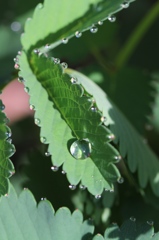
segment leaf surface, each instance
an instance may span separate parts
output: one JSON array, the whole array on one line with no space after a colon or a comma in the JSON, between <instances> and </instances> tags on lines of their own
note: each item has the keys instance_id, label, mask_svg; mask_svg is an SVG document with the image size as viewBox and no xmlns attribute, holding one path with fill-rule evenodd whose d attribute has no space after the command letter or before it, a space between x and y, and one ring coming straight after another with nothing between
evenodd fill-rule
<instances>
[{"instance_id":1,"label":"leaf surface","mask_svg":"<svg viewBox=\"0 0 159 240\"><path fill-rule=\"evenodd\" d=\"M72 0L66 1L65 0L55 1L45 0L44 5L40 4L36 7L33 17L33 19L28 19L25 26L25 32L22 37L21 41L23 46L26 51L31 50L35 48L39 48L47 44L54 44L49 48L52 48L61 43L63 38L69 38L75 35L76 31L81 32L91 28L93 24L96 24L100 21L107 19L109 15L119 11L122 9L123 0L105 0L101 1L97 0L82 0L78 3ZM43 49L44 52L48 49ZM132 2L131 0L127 2Z\"/></svg>"},{"instance_id":2,"label":"leaf surface","mask_svg":"<svg viewBox=\"0 0 159 240\"><path fill-rule=\"evenodd\" d=\"M29 90L30 102L35 108L35 120L39 122L39 126L41 126L41 138L45 144L49 143L48 151L52 156L53 165L58 167L64 163L63 168L66 171L69 182L73 185L77 185L81 180L83 185L85 185L92 194L97 195L102 193L103 188L110 189L112 188L112 182L116 181L121 176L114 164L116 162L119 155L113 146L109 143L111 140L109 136L112 136L110 131L101 123L101 113L97 108L97 111L91 111L92 101L89 94L78 84L72 84L68 75L63 73L61 66L55 64L49 59L34 57L38 62L35 71L40 82L37 81L35 76L29 67L25 54L23 53L19 61L21 68L21 72L19 73L25 80L25 87ZM92 150L89 157L83 160L77 160L69 153L70 145L77 139L88 139L92 146ZM48 66L52 67L48 70Z\"/></svg>"},{"instance_id":3,"label":"leaf surface","mask_svg":"<svg viewBox=\"0 0 159 240\"><path fill-rule=\"evenodd\" d=\"M3 195L7 194L9 190L9 178L14 172L14 168L12 163L9 158L10 157L14 154L15 150L14 146L10 143L10 138L11 134L10 130L6 125L6 117L4 113L0 110L0 196ZM5 109L4 108L4 106L1 100L0 101L0 109Z\"/></svg>"}]
</instances>

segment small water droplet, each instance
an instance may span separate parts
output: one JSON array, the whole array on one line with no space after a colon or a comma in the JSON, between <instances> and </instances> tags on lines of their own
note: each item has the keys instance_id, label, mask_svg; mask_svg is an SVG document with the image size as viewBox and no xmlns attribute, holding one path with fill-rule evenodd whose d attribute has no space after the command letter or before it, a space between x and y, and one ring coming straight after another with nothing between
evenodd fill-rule
<instances>
[{"instance_id":1,"label":"small water droplet","mask_svg":"<svg viewBox=\"0 0 159 240\"><path fill-rule=\"evenodd\" d=\"M107 119L105 118L107 117L102 116L101 118L101 122L104 123L105 123Z\"/></svg>"},{"instance_id":2,"label":"small water droplet","mask_svg":"<svg viewBox=\"0 0 159 240\"><path fill-rule=\"evenodd\" d=\"M59 168L60 167L54 166L52 166L51 169L52 171L57 172Z\"/></svg>"},{"instance_id":3,"label":"small water droplet","mask_svg":"<svg viewBox=\"0 0 159 240\"><path fill-rule=\"evenodd\" d=\"M117 162L118 162L122 159L121 155L117 155L119 156L115 156L116 163Z\"/></svg>"},{"instance_id":4,"label":"small water droplet","mask_svg":"<svg viewBox=\"0 0 159 240\"><path fill-rule=\"evenodd\" d=\"M129 6L129 2L128 1L124 1L121 5L122 8L128 8Z\"/></svg>"},{"instance_id":5,"label":"small water droplet","mask_svg":"<svg viewBox=\"0 0 159 240\"><path fill-rule=\"evenodd\" d=\"M10 138L9 137L6 141L11 144L12 143L12 139Z\"/></svg>"},{"instance_id":6,"label":"small water droplet","mask_svg":"<svg viewBox=\"0 0 159 240\"><path fill-rule=\"evenodd\" d=\"M5 105L3 104L0 105L0 110L3 111L5 109Z\"/></svg>"},{"instance_id":7,"label":"small water droplet","mask_svg":"<svg viewBox=\"0 0 159 240\"><path fill-rule=\"evenodd\" d=\"M113 134L112 134L107 137L111 140L114 140L115 139L115 135Z\"/></svg>"},{"instance_id":8,"label":"small water droplet","mask_svg":"<svg viewBox=\"0 0 159 240\"><path fill-rule=\"evenodd\" d=\"M27 93L29 93L29 88L28 87L24 87L24 91Z\"/></svg>"},{"instance_id":9,"label":"small water droplet","mask_svg":"<svg viewBox=\"0 0 159 240\"><path fill-rule=\"evenodd\" d=\"M40 9L44 8L43 7L43 4L41 3L40 3L36 6Z\"/></svg>"},{"instance_id":10,"label":"small water droplet","mask_svg":"<svg viewBox=\"0 0 159 240\"><path fill-rule=\"evenodd\" d=\"M112 193L114 192L114 189L110 189L109 192Z\"/></svg>"},{"instance_id":11,"label":"small water droplet","mask_svg":"<svg viewBox=\"0 0 159 240\"><path fill-rule=\"evenodd\" d=\"M21 55L21 51L17 51L19 52L16 54Z\"/></svg>"},{"instance_id":12,"label":"small water droplet","mask_svg":"<svg viewBox=\"0 0 159 240\"><path fill-rule=\"evenodd\" d=\"M75 190L76 189L76 185L70 184L69 187L71 190Z\"/></svg>"},{"instance_id":13,"label":"small water droplet","mask_svg":"<svg viewBox=\"0 0 159 240\"><path fill-rule=\"evenodd\" d=\"M106 187L104 190L104 191L108 192L109 191Z\"/></svg>"},{"instance_id":14,"label":"small water droplet","mask_svg":"<svg viewBox=\"0 0 159 240\"><path fill-rule=\"evenodd\" d=\"M87 187L81 184L79 187L81 190L85 190L86 188Z\"/></svg>"},{"instance_id":15,"label":"small water droplet","mask_svg":"<svg viewBox=\"0 0 159 240\"><path fill-rule=\"evenodd\" d=\"M61 65L65 70L68 66L69 65L65 62L62 62Z\"/></svg>"},{"instance_id":16,"label":"small water droplet","mask_svg":"<svg viewBox=\"0 0 159 240\"><path fill-rule=\"evenodd\" d=\"M93 112L97 112L97 108L93 106L91 108L92 113Z\"/></svg>"},{"instance_id":17,"label":"small water droplet","mask_svg":"<svg viewBox=\"0 0 159 240\"><path fill-rule=\"evenodd\" d=\"M47 198L43 198L42 196L41 201L47 200Z\"/></svg>"},{"instance_id":18,"label":"small water droplet","mask_svg":"<svg viewBox=\"0 0 159 240\"><path fill-rule=\"evenodd\" d=\"M24 191L28 190L28 188L24 187L23 189Z\"/></svg>"},{"instance_id":19,"label":"small water droplet","mask_svg":"<svg viewBox=\"0 0 159 240\"><path fill-rule=\"evenodd\" d=\"M20 66L18 66L20 65L16 63L14 66L14 68L18 70Z\"/></svg>"},{"instance_id":20,"label":"small water droplet","mask_svg":"<svg viewBox=\"0 0 159 240\"><path fill-rule=\"evenodd\" d=\"M130 216L130 220L134 222L136 221L136 218L132 216L131 218Z\"/></svg>"},{"instance_id":21,"label":"small water droplet","mask_svg":"<svg viewBox=\"0 0 159 240\"><path fill-rule=\"evenodd\" d=\"M40 53L39 49L35 49L32 51L36 54L39 54Z\"/></svg>"},{"instance_id":22,"label":"small water droplet","mask_svg":"<svg viewBox=\"0 0 159 240\"><path fill-rule=\"evenodd\" d=\"M98 21L98 25L103 25L103 21Z\"/></svg>"},{"instance_id":23,"label":"small water droplet","mask_svg":"<svg viewBox=\"0 0 159 240\"><path fill-rule=\"evenodd\" d=\"M76 37L79 38L82 36L82 32L78 31L76 31L75 34Z\"/></svg>"},{"instance_id":24,"label":"small water droplet","mask_svg":"<svg viewBox=\"0 0 159 240\"><path fill-rule=\"evenodd\" d=\"M100 199L101 197L101 195L95 195L96 200L97 199Z\"/></svg>"},{"instance_id":25,"label":"small water droplet","mask_svg":"<svg viewBox=\"0 0 159 240\"><path fill-rule=\"evenodd\" d=\"M146 224L150 224L148 225L152 226L154 225L154 221L150 220L146 222L148 223Z\"/></svg>"},{"instance_id":26,"label":"small water droplet","mask_svg":"<svg viewBox=\"0 0 159 240\"><path fill-rule=\"evenodd\" d=\"M9 194L7 193L3 196L8 197L9 197Z\"/></svg>"},{"instance_id":27,"label":"small water droplet","mask_svg":"<svg viewBox=\"0 0 159 240\"><path fill-rule=\"evenodd\" d=\"M44 137L40 137L40 141L43 143L47 142L46 141L46 138Z\"/></svg>"},{"instance_id":28,"label":"small water droplet","mask_svg":"<svg viewBox=\"0 0 159 240\"><path fill-rule=\"evenodd\" d=\"M60 64L60 59L58 58L53 58L54 63L56 64Z\"/></svg>"},{"instance_id":29,"label":"small water droplet","mask_svg":"<svg viewBox=\"0 0 159 240\"><path fill-rule=\"evenodd\" d=\"M10 138L12 135L11 131L7 131L5 134L7 138Z\"/></svg>"},{"instance_id":30,"label":"small water droplet","mask_svg":"<svg viewBox=\"0 0 159 240\"><path fill-rule=\"evenodd\" d=\"M46 44L45 47L45 48L49 48L50 46L50 44Z\"/></svg>"},{"instance_id":31,"label":"small water droplet","mask_svg":"<svg viewBox=\"0 0 159 240\"><path fill-rule=\"evenodd\" d=\"M85 140L75 140L77 141L73 142L70 148L70 152L74 158L76 158L78 160L82 160L87 158L90 157L91 151L91 143L89 141Z\"/></svg>"},{"instance_id":32,"label":"small water droplet","mask_svg":"<svg viewBox=\"0 0 159 240\"><path fill-rule=\"evenodd\" d=\"M46 151L48 152L45 152L45 156L48 157L51 155L50 152Z\"/></svg>"},{"instance_id":33,"label":"small water droplet","mask_svg":"<svg viewBox=\"0 0 159 240\"><path fill-rule=\"evenodd\" d=\"M30 110L35 110L35 106L31 104L30 105Z\"/></svg>"},{"instance_id":34,"label":"small water droplet","mask_svg":"<svg viewBox=\"0 0 159 240\"><path fill-rule=\"evenodd\" d=\"M24 81L24 78L22 77L18 77L18 81L21 83L25 82Z\"/></svg>"},{"instance_id":35,"label":"small water droplet","mask_svg":"<svg viewBox=\"0 0 159 240\"><path fill-rule=\"evenodd\" d=\"M124 182L124 178L123 177L119 177L117 180L118 183L121 184Z\"/></svg>"},{"instance_id":36,"label":"small water droplet","mask_svg":"<svg viewBox=\"0 0 159 240\"><path fill-rule=\"evenodd\" d=\"M66 174L66 173L63 169L61 172L62 174Z\"/></svg>"},{"instance_id":37,"label":"small water droplet","mask_svg":"<svg viewBox=\"0 0 159 240\"><path fill-rule=\"evenodd\" d=\"M39 120L41 119L35 118L34 123L38 126L39 126L41 121Z\"/></svg>"},{"instance_id":38,"label":"small water droplet","mask_svg":"<svg viewBox=\"0 0 159 240\"><path fill-rule=\"evenodd\" d=\"M92 33L96 33L98 30L99 29L95 26L92 26L90 29L91 34Z\"/></svg>"},{"instance_id":39,"label":"small water droplet","mask_svg":"<svg viewBox=\"0 0 159 240\"><path fill-rule=\"evenodd\" d=\"M63 44L67 44L68 42L68 38L63 38L62 41Z\"/></svg>"},{"instance_id":40,"label":"small water droplet","mask_svg":"<svg viewBox=\"0 0 159 240\"><path fill-rule=\"evenodd\" d=\"M76 84L78 82L77 78L73 77L72 77L70 81L71 81L72 84Z\"/></svg>"},{"instance_id":41,"label":"small water droplet","mask_svg":"<svg viewBox=\"0 0 159 240\"><path fill-rule=\"evenodd\" d=\"M109 21L111 22L115 22L116 21L116 17L114 15L110 15L108 18Z\"/></svg>"},{"instance_id":42,"label":"small water droplet","mask_svg":"<svg viewBox=\"0 0 159 240\"><path fill-rule=\"evenodd\" d=\"M15 58L12 60L16 63L19 62L19 58L15 57L17 58Z\"/></svg>"}]
</instances>

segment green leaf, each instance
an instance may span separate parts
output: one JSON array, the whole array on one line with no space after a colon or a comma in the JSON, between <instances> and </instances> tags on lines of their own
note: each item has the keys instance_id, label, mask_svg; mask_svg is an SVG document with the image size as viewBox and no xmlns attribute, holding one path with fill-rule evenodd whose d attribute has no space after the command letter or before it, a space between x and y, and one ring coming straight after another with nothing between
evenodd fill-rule
<instances>
[{"instance_id":1,"label":"green leaf","mask_svg":"<svg viewBox=\"0 0 159 240\"><path fill-rule=\"evenodd\" d=\"M1 240L24 240L28 239L39 240L44 240L42 239L51 240L53 239L58 240L64 240L68 239L71 240L78 239L76 240L86 239L90 239L90 236L92 236L94 229L93 224L89 221L83 221L83 216L79 210L75 210L72 214L68 208L64 207L61 208L55 213L49 201L45 200L41 201L38 206L31 192L26 189L22 191L18 198L12 186L10 190L9 196L1 198L0 207L0 234Z\"/></svg>"},{"instance_id":2,"label":"green leaf","mask_svg":"<svg viewBox=\"0 0 159 240\"><path fill-rule=\"evenodd\" d=\"M50 48L54 47L60 44L63 38L69 38L75 35L76 31L82 32L92 27L92 25L98 23L98 21L102 21L107 19L109 15L119 11L122 9L123 0L106 0L102 1L96 0L82 0L78 3L72 0L66 1L65 0L55 1L45 0L44 5L40 4L36 8L32 20L27 20L25 27L25 32L22 37L21 41L23 46L26 51L36 48L39 48L49 43L49 44L54 43ZM127 1L132 3L132 0Z\"/></svg>"},{"instance_id":3,"label":"green leaf","mask_svg":"<svg viewBox=\"0 0 159 240\"><path fill-rule=\"evenodd\" d=\"M63 74L61 66L55 64L49 59L33 57L38 63L39 71L36 66L36 72L38 79L41 83L37 81L35 76L29 67L24 51L19 59L19 63L21 67L21 72L18 74L25 79L25 87L29 90L30 102L35 108L35 119L41 127L41 139L45 144L49 143L48 151L52 156L52 161L54 166L58 167L64 163L63 170L66 171L69 182L73 185L77 185L81 181L83 185L85 185L92 194L97 195L102 194L103 188L112 189L112 182L117 180L120 176L120 174L113 163L117 162L119 154L110 143L111 132L101 123L101 112L98 110L94 112L90 109L93 104L89 94L78 84L71 84L71 78L67 74ZM69 150L71 145L75 140L74 136L77 139L89 139L92 146L91 156L84 160L77 160L70 154ZM61 119L61 114L65 120ZM51 69L47 69L50 65ZM88 96L83 96L84 93ZM46 82L45 79L49 79ZM52 108L53 101L54 103Z\"/></svg>"},{"instance_id":4,"label":"green leaf","mask_svg":"<svg viewBox=\"0 0 159 240\"><path fill-rule=\"evenodd\" d=\"M99 108L103 110L103 114L107 119L107 124L110 125L110 130L114 133L116 137L114 141L115 143L119 143L119 150L123 158L127 158L125 160L129 168L132 173L138 171L138 175L139 183L142 188L145 188L148 182L149 182L152 189L155 195L159 196L159 163L158 159L154 153L150 148L147 143L145 143L144 139L140 136L136 130L120 111L107 97L106 99L106 95L101 89L82 74L79 73L72 70L68 70L68 73L73 76L78 78L79 82L83 85L85 89L90 91L96 100Z\"/></svg>"},{"instance_id":5,"label":"green leaf","mask_svg":"<svg viewBox=\"0 0 159 240\"><path fill-rule=\"evenodd\" d=\"M0 102L0 142L0 196L3 195L7 194L9 190L9 182L8 178L14 173L14 168L12 162L8 159L14 154L15 150L14 147L10 142L10 138L11 134L10 130L6 125L6 117L4 113L2 111L4 108L4 104L3 106L1 99Z\"/></svg>"}]
</instances>

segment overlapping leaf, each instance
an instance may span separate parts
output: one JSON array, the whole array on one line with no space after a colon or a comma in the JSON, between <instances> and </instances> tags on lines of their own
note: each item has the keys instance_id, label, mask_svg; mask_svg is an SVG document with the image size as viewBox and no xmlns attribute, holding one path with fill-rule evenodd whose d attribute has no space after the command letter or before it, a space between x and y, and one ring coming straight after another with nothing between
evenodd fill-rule
<instances>
[{"instance_id":1,"label":"overlapping leaf","mask_svg":"<svg viewBox=\"0 0 159 240\"><path fill-rule=\"evenodd\" d=\"M41 127L41 138L45 143L49 143L48 151L52 156L52 162L57 167L64 163L63 168L66 171L68 179L72 185L77 185L81 180L91 193L95 195L101 194L103 188L110 189L112 188L112 182L121 176L113 163L117 161L118 153L109 142L110 131L103 125L100 119L102 115L98 110L94 112L90 109L93 104L89 94L83 90L79 84L71 84L71 77L62 73L62 69L61 66L54 64L54 62L45 58L39 58L35 55L36 60L39 67L35 66L35 71L37 75L37 79L31 70L29 67L25 54L23 53L19 60L21 68L20 76L23 76L26 88L29 90L30 98L30 102L35 108L35 118ZM84 160L77 160L71 156L69 151L70 145L70 140L74 141L76 136L77 139L88 139L92 145L91 157ZM64 119L66 120L61 119L61 114ZM51 68L47 69L49 65ZM48 93L50 98L48 100ZM41 83L36 80L38 79ZM85 94L88 96L83 96Z\"/></svg>"},{"instance_id":2,"label":"overlapping leaf","mask_svg":"<svg viewBox=\"0 0 159 240\"><path fill-rule=\"evenodd\" d=\"M95 0L82 0L78 3L72 0L68 1L70 2L64 0L56 1L45 0L44 5L40 4L36 7L33 17L33 19L28 19L25 26L25 32L22 36L22 44L25 50L27 51L34 48L39 48L47 44L52 44L50 48L60 44L63 38L69 38L75 35L76 32L82 32L92 27L92 25L97 23L100 21L107 19L110 14L120 11L123 7L124 0L101 0L103 1ZM130 0L126 2L129 4L133 0ZM43 50L46 51L47 49Z\"/></svg>"},{"instance_id":3,"label":"overlapping leaf","mask_svg":"<svg viewBox=\"0 0 159 240\"><path fill-rule=\"evenodd\" d=\"M41 240L45 239L50 240L54 239L57 240L67 240L65 239L74 240L74 239L81 240L81 239L88 240L92 239L95 240L106 240L111 239L118 240L122 239L139 240L147 240L151 239L156 240L159 238L159 233L154 234L154 230L152 221L142 224L136 222L134 218L131 218L127 221L119 228L116 223L107 228L104 234L104 238L100 233L93 237L94 230L94 226L90 220L83 221L82 213L78 210L76 210L71 214L70 210L66 207L62 207L55 212L52 206L48 200L44 200L37 204L32 194L28 189L24 189L18 198L16 194L12 186L11 185L9 195L5 197L2 197L0 204L0 236L1 240L24 240L28 239Z\"/></svg>"},{"instance_id":4,"label":"overlapping leaf","mask_svg":"<svg viewBox=\"0 0 159 240\"><path fill-rule=\"evenodd\" d=\"M4 106L1 101L0 104L0 109L1 107L0 113L0 196L3 195L7 194L9 189L9 183L8 179L14 172L14 168L12 163L9 159L13 154L15 150L14 147L10 142L10 138L11 134L10 130L6 125L6 117L4 113L1 110L4 109Z\"/></svg>"}]
</instances>

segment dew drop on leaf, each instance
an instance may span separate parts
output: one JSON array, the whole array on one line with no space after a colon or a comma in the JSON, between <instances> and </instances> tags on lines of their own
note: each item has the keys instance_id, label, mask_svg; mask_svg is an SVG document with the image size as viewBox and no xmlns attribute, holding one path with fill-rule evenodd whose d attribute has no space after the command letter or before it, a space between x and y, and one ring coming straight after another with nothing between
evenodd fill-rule
<instances>
[{"instance_id":1,"label":"dew drop on leaf","mask_svg":"<svg viewBox=\"0 0 159 240\"><path fill-rule=\"evenodd\" d=\"M111 189L109 190L111 194L112 193L114 192L114 189Z\"/></svg>"},{"instance_id":2,"label":"dew drop on leaf","mask_svg":"<svg viewBox=\"0 0 159 240\"><path fill-rule=\"evenodd\" d=\"M0 110L4 111L3 110L5 109L5 105L3 104L0 105Z\"/></svg>"},{"instance_id":3,"label":"dew drop on leaf","mask_svg":"<svg viewBox=\"0 0 159 240\"><path fill-rule=\"evenodd\" d=\"M114 140L115 139L115 135L113 134L112 134L107 137L111 140Z\"/></svg>"},{"instance_id":4,"label":"dew drop on leaf","mask_svg":"<svg viewBox=\"0 0 159 240\"><path fill-rule=\"evenodd\" d=\"M111 22L115 22L116 21L116 17L114 15L110 15L108 18L109 21Z\"/></svg>"},{"instance_id":5,"label":"dew drop on leaf","mask_svg":"<svg viewBox=\"0 0 159 240\"><path fill-rule=\"evenodd\" d=\"M45 48L49 48L50 46L50 44L46 44L45 47Z\"/></svg>"},{"instance_id":6,"label":"dew drop on leaf","mask_svg":"<svg viewBox=\"0 0 159 240\"><path fill-rule=\"evenodd\" d=\"M54 166L52 166L51 169L52 171L57 172L59 168L60 167Z\"/></svg>"},{"instance_id":7,"label":"dew drop on leaf","mask_svg":"<svg viewBox=\"0 0 159 240\"><path fill-rule=\"evenodd\" d=\"M69 65L65 62L62 62L61 65L65 70L68 66Z\"/></svg>"},{"instance_id":8,"label":"dew drop on leaf","mask_svg":"<svg viewBox=\"0 0 159 240\"><path fill-rule=\"evenodd\" d=\"M96 200L97 199L100 199L101 197L101 195L95 195Z\"/></svg>"},{"instance_id":9,"label":"dew drop on leaf","mask_svg":"<svg viewBox=\"0 0 159 240\"><path fill-rule=\"evenodd\" d=\"M105 118L107 117L102 116L101 118L101 122L104 123L105 123L107 119Z\"/></svg>"},{"instance_id":10,"label":"dew drop on leaf","mask_svg":"<svg viewBox=\"0 0 159 240\"><path fill-rule=\"evenodd\" d=\"M11 144L12 143L12 139L10 138L9 137L6 141Z\"/></svg>"},{"instance_id":11,"label":"dew drop on leaf","mask_svg":"<svg viewBox=\"0 0 159 240\"><path fill-rule=\"evenodd\" d=\"M18 77L18 81L21 83L25 82L24 81L24 78L22 77Z\"/></svg>"},{"instance_id":12,"label":"dew drop on leaf","mask_svg":"<svg viewBox=\"0 0 159 240\"><path fill-rule=\"evenodd\" d=\"M19 69L20 65L19 67L19 64L16 63L14 66L15 69Z\"/></svg>"},{"instance_id":13,"label":"dew drop on leaf","mask_svg":"<svg viewBox=\"0 0 159 240\"><path fill-rule=\"evenodd\" d=\"M40 123L41 122L40 119L36 118L35 118L34 122L38 127Z\"/></svg>"},{"instance_id":14,"label":"dew drop on leaf","mask_svg":"<svg viewBox=\"0 0 159 240\"><path fill-rule=\"evenodd\" d=\"M53 58L54 63L56 64L60 64L60 59L58 58Z\"/></svg>"},{"instance_id":15,"label":"dew drop on leaf","mask_svg":"<svg viewBox=\"0 0 159 240\"><path fill-rule=\"evenodd\" d=\"M70 148L70 152L74 158L78 160L82 160L87 158L90 157L91 151L91 143L89 141L83 140L75 140L77 141L73 142Z\"/></svg>"},{"instance_id":16,"label":"dew drop on leaf","mask_svg":"<svg viewBox=\"0 0 159 240\"><path fill-rule=\"evenodd\" d=\"M78 31L76 31L75 34L76 37L79 38L82 36L82 32Z\"/></svg>"},{"instance_id":17,"label":"dew drop on leaf","mask_svg":"<svg viewBox=\"0 0 159 240\"><path fill-rule=\"evenodd\" d=\"M78 78L72 77L71 79L71 83L74 84L76 84L78 80L76 79Z\"/></svg>"},{"instance_id":18,"label":"dew drop on leaf","mask_svg":"<svg viewBox=\"0 0 159 240\"><path fill-rule=\"evenodd\" d=\"M97 110L97 108L93 106L92 105L91 110L92 112L96 112Z\"/></svg>"},{"instance_id":19,"label":"dew drop on leaf","mask_svg":"<svg viewBox=\"0 0 159 240\"><path fill-rule=\"evenodd\" d=\"M30 110L34 110L35 108L35 106L31 104L30 104L29 108L30 106Z\"/></svg>"},{"instance_id":20,"label":"dew drop on leaf","mask_svg":"<svg viewBox=\"0 0 159 240\"><path fill-rule=\"evenodd\" d=\"M46 141L46 138L44 137L40 137L40 141L43 143L47 142Z\"/></svg>"},{"instance_id":21,"label":"dew drop on leaf","mask_svg":"<svg viewBox=\"0 0 159 240\"><path fill-rule=\"evenodd\" d=\"M41 202L42 201L46 200L46 198L41 198Z\"/></svg>"},{"instance_id":22,"label":"dew drop on leaf","mask_svg":"<svg viewBox=\"0 0 159 240\"><path fill-rule=\"evenodd\" d=\"M63 44L67 44L68 43L68 39L67 38L63 38L62 41Z\"/></svg>"},{"instance_id":23,"label":"dew drop on leaf","mask_svg":"<svg viewBox=\"0 0 159 240\"><path fill-rule=\"evenodd\" d=\"M131 218L130 216L130 220L134 222L136 221L136 218L132 216Z\"/></svg>"},{"instance_id":24,"label":"dew drop on leaf","mask_svg":"<svg viewBox=\"0 0 159 240\"><path fill-rule=\"evenodd\" d=\"M39 49L35 49L32 51L36 54L39 54L40 53Z\"/></svg>"},{"instance_id":25,"label":"dew drop on leaf","mask_svg":"<svg viewBox=\"0 0 159 240\"><path fill-rule=\"evenodd\" d=\"M66 174L66 173L63 169L61 172L62 174Z\"/></svg>"},{"instance_id":26,"label":"dew drop on leaf","mask_svg":"<svg viewBox=\"0 0 159 240\"><path fill-rule=\"evenodd\" d=\"M45 152L45 156L48 157L51 155L50 152L46 151L48 152Z\"/></svg>"},{"instance_id":27,"label":"dew drop on leaf","mask_svg":"<svg viewBox=\"0 0 159 240\"><path fill-rule=\"evenodd\" d=\"M128 1L124 1L121 5L122 8L128 8L129 6L129 2Z\"/></svg>"},{"instance_id":28,"label":"dew drop on leaf","mask_svg":"<svg viewBox=\"0 0 159 240\"><path fill-rule=\"evenodd\" d=\"M5 134L7 138L10 138L12 134L10 131L7 131Z\"/></svg>"},{"instance_id":29,"label":"dew drop on leaf","mask_svg":"<svg viewBox=\"0 0 159 240\"><path fill-rule=\"evenodd\" d=\"M91 34L92 33L96 33L98 30L99 29L95 26L92 26L90 29Z\"/></svg>"},{"instance_id":30,"label":"dew drop on leaf","mask_svg":"<svg viewBox=\"0 0 159 240\"><path fill-rule=\"evenodd\" d=\"M147 221L147 224L151 226L155 225L153 224L155 223L151 220Z\"/></svg>"},{"instance_id":31,"label":"dew drop on leaf","mask_svg":"<svg viewBox=\"0 0 159 240\"><path fill-rule=\"evenodd\" d=\"M98 25L103 25L103 21L98 21Z\"/></svg>"},{"instance_id":32,"label":"dew drop on leaf","mask_svg":"<svg viewBox=\"0 0 159 240\"><path fill-rule=\"evenodd\" d=\"M29 88L28 87L24 87L24 91L27 93L29 93Z\"/></svg>"},{"instance_id":33,"label":"dew drop on leaf","mask_svg":"<svg viewBox=\"0 0 159 240\"><path fill-rule=\"evenodd\" d=\"M79 187L81 190L85 190L86 188L87 187L81 184Z\"/></svg>"},{"instance_id":34,"label":"dew drop on leaf","mask_svg":"<svg viewBox=\"0 0 159 240\"><path fill-rule=\"evenodd\" d=\"M75 190L76 189L76 185L70 184L69 187L71 190Z\"/></svg>"},{"instance_id":35,"label":"dew drop on leaf","mask_svg":"<svg viewBox=\"0 0 159 240\"><path fill-rule=\"evenodd\" d=\"M124 178L123 177L119 177L117 180L118 183L121 184L124 182Z\"/></svg>"}]
</instances>

